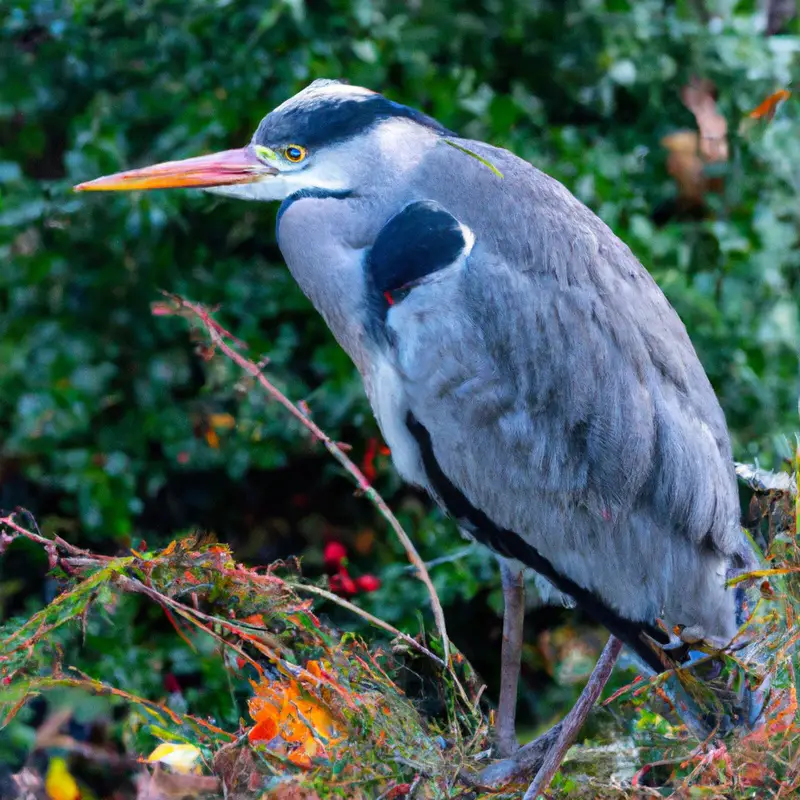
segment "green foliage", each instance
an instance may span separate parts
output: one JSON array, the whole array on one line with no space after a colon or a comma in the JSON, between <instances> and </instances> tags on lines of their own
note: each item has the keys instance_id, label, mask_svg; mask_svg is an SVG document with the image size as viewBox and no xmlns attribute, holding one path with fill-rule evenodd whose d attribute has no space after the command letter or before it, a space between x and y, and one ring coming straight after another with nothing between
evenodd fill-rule
<instances>
[{"instance_id":1,"label":"green foliage","mask_svg":"<svg viewBox=\"0 0 800 800\"><path fill-rule=\"evenodd\" d=\"M217 468L239 477L250 467L275 467L306 445L263 399L235 394L231 367L202 365L174 321L149 318L149 305L162 287L203 302L221 303L230 326L255 349L269 353L272 370L296 397L308 397L322 424L339 428L347 421L374 431L352 369L281 266L273 235L274 210L187 193L78 198L68 191L75 182L129 166L196 154L245 142L263 114L316 76L343 76L423 108L468 135L506 145L563 181L608 222L650 267L682 314L725 406L741 458L787 456L784 440L796 419L798 324L798 174L794 155L798 115L796 100L785 103L774 122L742 139L735 134L739 120L765 96L796 77L800 37L764 37L748 2L708 23L681 2L460 3L334 2L317 7L298 2L223 4L99 1L78 3L35 2L7 4L0 25L2 46L0 117L0 303L0 435L3 459L18 465L30 480L58 491L60 511L79 518L85 530L131 536L144 502L173 475L189 468ZM707 220L653 225L653 207L675 192L658 139L665 133L694 124L678 93L694 73L713 80L733 134L732 157L724 168L727 188ZM233 409L238 423L217 451L196 435L197 419L222 407Z\"/></svg>"},{"instance_id":2,"label":"green foliage","mask_svg":"<svg viewBox=\"0 0 800 800\"><path fill-rule=\"evenodd\" d=\"M409 653L400 660L381 647L372 650L359 638L322 625L302 596L315 588L287 570L263 573L237 565L226 547L196 539L184 539L160 551L140 553L125 558L109 559L57 545L58 564L74 574L65 591L40 613L23 622L0 627L0 728L7 727L27 699L41 693L75 690L129 704L135 709L126 722L129 746L142 753L152 749L154 739L198 745L208 757L213 772L236 797L258 797L261 789L293 779L322 791L332 778L353 798L373 797L422 772L441 798L451 795L443 790L457 768L475 759L484 747L489 728L478 706L481 689L462 657L457 667L436 672L435 681L447 719L443 726L426 719L395 682L401 671L418 667ZM102 614L102 606L125 604L126 593L142 594L176 620L177 631L191 648L204 647L218 674L225 674L233 687L220 721L224 728L209 721L210 705L200 701L204 715L187 714L175 698L155 702L131 690L131 679L112 672L97 679L52 659L55 643L50 635L57 626L70 624L74 637L79 622L107 635L125 616ZM252 724L277 719L279 709L260 699L276 696L299 708L289 725L279 724L259 739ZM281 754L274 737L296 733L301 722L300 735L288 741L292 746L316 741L321 747L312 759L293 760L291 747ZM325 723L335 724L335 735L324 739ZM72 695L69 704L80 714L82 702ZM249 704L250 720L242 724L244 700ZM195 597L192 606L181 601L188 595Z\"/></svg>"},{"instance_id":3,"label":"green foliage","mask_svg":"<svg viewBox=\"0 0 800 800\"><path fill-rule=\"evenodd\" d=\"M757 0L537 0L416 1L374 0L196 2L100 0L9 0L0 14L0 507L31 506L43 526L113 552L183 525L157 513L173 507L157 494L204 470L211 489L174 492L181 504L236 513L230 491L254 471L292 466L319 449L225 359L203 360L179 319L150 315L161 288L222 309L220 319L258 354L268 354L270 377L294 399L305 398L317 422L333 436L345 438L359 455L376 429L354 370L283 267L274 236L275 209L185 192L89 197L71 194L74 183L121 169L241 145L267 111L317 77L343 77L423 109L464 135L508 147L561 181L602 217L650 269L683 318L726 411L738 458L776 464L791 452L786 440L797 424L800 264L800 172L796 155L800 106L793 95L771 121L739 126L746 114L774 90L797 83L800 45L796 21L781 36L765 37ZM173 631L153 633L153 656L141 642L157 616L131 600L114 608L119 634L111 641L90 618L81 655L96 673L126 678L129 689L153 697L160 687L159 669L201 671L205 689L188 689L223 716L228 685L213 661L174 642ZM660 139L675 130L695 129L695 120L680 100L680 89L695 75L715 82L718 107L728 120L730 157L713 168L725 189L706 197L704 212L659 218L678 193ZM384 583L363 605L404 630L415 630L425 590L409 577L401 547L380 534L370 555ZM405 493L383 459L376 481L429 561L465 546L450 526ZM498 585L493 565L476 552L432 569L432 578L446 606L483 595ZM313 568L331 509L320 503L281 540L312 542L304 562ZM545 719L575 695L570 685L531 693ZM245 544L282 538L265 531L265 515L248 511L240 524ZM21 600L17 574L3 573L0 601ZM343 533L379 523L364 510L350 514ZM231 414L237 425L209 436L215 416ZM266 478L256 485L272 501L279 493ZM332 467L321 475L330 484L338 474ZM211 526L204 513L190 522Z\"/></svg>"}]
</instances>

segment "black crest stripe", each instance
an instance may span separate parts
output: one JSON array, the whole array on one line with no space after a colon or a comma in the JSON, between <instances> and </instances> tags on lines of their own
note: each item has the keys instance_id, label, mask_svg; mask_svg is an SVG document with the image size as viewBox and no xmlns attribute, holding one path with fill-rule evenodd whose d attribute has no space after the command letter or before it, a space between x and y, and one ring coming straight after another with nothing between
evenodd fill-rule
<instances>
[{"instance_id":1,"label":"black crest stripe","mask_svg":"<svg viewBox=\"0 0 800 800\"><path fill-rule=\"evenodd\" d=\"M254 145L275 146L295 142L311 149L353 138L383 120L393 118L406 118L443 135L455 135L434 119L416 110L389 100L380 94L346 95L341 96L312 92L306 97L299 97L293 105L270 113L262 121L253 138Z\"/></svg>"}]
</instances>

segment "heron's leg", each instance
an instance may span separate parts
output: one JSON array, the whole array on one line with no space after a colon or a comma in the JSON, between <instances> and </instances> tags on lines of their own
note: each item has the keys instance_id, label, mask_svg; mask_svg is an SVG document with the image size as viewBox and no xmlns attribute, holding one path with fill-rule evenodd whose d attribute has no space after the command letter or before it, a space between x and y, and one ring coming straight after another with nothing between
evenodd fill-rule
<instances>
[{"instance_id":1,"label":"heron's leg","mask_svg":"<svg viewBox=\"0 0 800 800\"><path fill-rule=\"evenodd\" d=\"M609 678L622 647L622 643L611 635L584 689L575 705L563 720L533 741L520 748L515 755L491 765L479 774L478 782L488 787L496 787L530 778L535 773L535 778L524 798L535 798L546 789L568 750L579 732Z\"/></svg>"},{"instance_id":2,"label":"heron's leg","mask_svg":"<svg viewBox=\"0 0 800 800\"><path fill-rule=\"evenodd\" d=\"M518 748L515 726L518 686L521 665L525 606L525 588L522 570L511 566L504 560L500 560L500 564L504 604L503 633L501 655L501 680L495 732L498 752L503 757L511 756Z\"/></svg>"}]
</instances>

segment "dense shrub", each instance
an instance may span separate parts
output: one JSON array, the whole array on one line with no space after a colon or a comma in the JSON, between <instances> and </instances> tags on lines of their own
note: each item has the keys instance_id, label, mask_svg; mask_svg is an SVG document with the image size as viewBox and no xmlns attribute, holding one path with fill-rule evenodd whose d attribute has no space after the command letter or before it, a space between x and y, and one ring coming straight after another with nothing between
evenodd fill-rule
<instances>
[{"instance_id":1,"label":"dense shrub","mask_svg":"<svg viewBox=\"0 0 800 800\"><path fill-rule=\"evenodd\" d=\"M787 440L797 422L800 281L798 103L791 97L772 119L740 123L765 96L797 79L800 37L793 21L779 35L767 36L759 2L668 2L660 0L418 1L371 0L202 2L98 0L6 0L0 17L0 507L28 506L47 527L109 550L197 525L214 528L252 561L304 551L312 569L331 530L362 545L386 586L369 599L388 619L410 623L424 599L421 587L391 591L405 569L395 545L369 533L376 520L336 485L336 473L282 413L245 385L229 362L201 359L181 322L149 313L160 288L221 308L220 319L257 352L269 354L271 376L295 399L305 399L322 427L352 443L359 458L377 432L352 367L283 268L273 235L275 209L186 192L90 197L70 194L73 183L124 168L243 144L264 113L316 77L343 77L423 109L463 134L507 146L564 182L628 243L658 280L683 317L726 410L738 458L777 465L790 451ZM729 157L709 169L720 190L686 205L668 168L663 136L697 126L680 93L694 75L714 83L718 107L729 123ZM410 494L396 500L428 559L462 546L452 528ZM493 564L475 555L436 569L435 578L445 604L496 584ZM377 483L390 497L399 485L379 455ZM8 581L6 594L21 604L18 588Z\"/></svg>"}]
</instances>

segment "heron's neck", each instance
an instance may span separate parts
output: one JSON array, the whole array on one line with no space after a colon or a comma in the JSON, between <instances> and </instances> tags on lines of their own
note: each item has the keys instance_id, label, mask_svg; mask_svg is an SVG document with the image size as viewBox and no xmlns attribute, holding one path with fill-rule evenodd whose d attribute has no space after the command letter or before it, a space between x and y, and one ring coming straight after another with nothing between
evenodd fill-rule
<instances>
[{"instance_id":1,"label":"heron's neck","mask_svg":"<svg viewBox=\"0 0 800 800\"><path fill-rule=\"evenodd\" d=\"M290 271L302 290L325 320L338 342L363 374L365 365L364 358L366 345L363 314L364 283L363 260L365 252L374 240L382 220L382 215L374 213L367 198L343 192L326 192L314 190L302 190L284 201L279 212L277 224L278 243Z\"/></svg>"}]
</instances>

